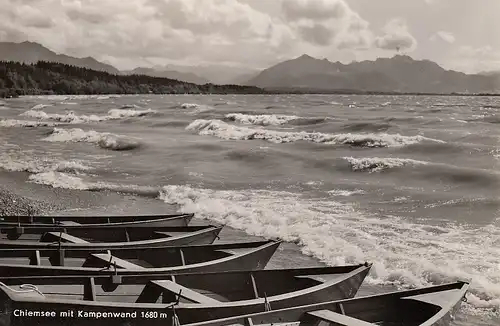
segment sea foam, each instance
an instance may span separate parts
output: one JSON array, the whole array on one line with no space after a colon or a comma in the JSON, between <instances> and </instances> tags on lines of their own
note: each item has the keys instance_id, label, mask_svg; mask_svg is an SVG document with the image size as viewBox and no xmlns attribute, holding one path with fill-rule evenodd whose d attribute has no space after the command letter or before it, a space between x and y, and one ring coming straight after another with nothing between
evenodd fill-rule
<instances>
[{"instance_id":1,"label":"sea foam","mask_svg":"<svg viewBox=\"0 0 500 326\"><path fill-rule=\"evenodd\" d=\"M470 227L452 224L445 226L432 226L412 222L395 216L376 217L359 211L352 205L335 202L329 198L316 200L293 193L263 190L241 191L219 191L182 186L164 186L159 197L167 203L179 205L179 211L193 213L197 216L243 230L252 235L281 239L299 244L305 254L314 256L331 266L358 263L366 261L375 263L366 281L372 284L393 284L403 287L425 286L463 279L471 279L470 303L479 307L500 307L500 267L498 263L500 248L496 244L500 235L500 228L491 225Z\"/></svg>"},{"instance_id":2,"label":"sea foam","mask_svg":"<svg viewBox=\"0 0 500 326\"><path fill-rule=\"evenodd\" d=\"M31 109L21 114L23 116L43 120L50 120L63 123L74 124L94 123L112 120L117 120L125 118L140 117L155 113L157 111L150 109L143 110L129 109L112 109L108 111L107 115L78 115L73 111L69 111L65 113L47 113L43 111Z\"/></svg>"},{"instance_id":3,"label":"sea foam","mask_svg":"<svg viewBox=\"0 0 500 326\"><path fill-rule=\"evenodd\" d=\"M55 142L80 142L93 143L105 149L116 150L130 150L138 148L141 145L139 141L134 139L109 133L103 133L92 130L86 131L80 128L64 129L58 128L54 128L53 133L47 137L43 139L44 141Z\"/></svg>"},{"instance_id":4,"label":"sea foam","mask_svg":"<svg viewBox=\"0 0 500 326\"><path fill-rule=\"evenodd\" d=\"M29 128L42 127L53 127L57 124L56 123L40 121L29 121L25 120L9 119L4 119L0 120L0 127L10 128L17 127L25 127Z\"/></svg>"},{"instance_id":5,"label":"sea foam","mask_svg":"<svg viewBox=\"0 0 500 326\"><path fill-rule=\"evenodd\" d=\"M229 140L250 140L257 139L264 140L275 143L287 143L299 141L307 141L316 143L333 144L343 144L358 147L395 147L415 144L425 140L437 142L444 142L442 141L428 138L421 136L405 136L398 134L375 133L361 134L350 133L342 134L329 134L314 132L289 132L261 129L256 129L231 125L220 120L207 120L199 119L194 121L186 127L187 130L194 131L201 135L207 135Z\"/></svg>"},{"instance_id":6,"label":"sea foam","mask_svg":"<svg viewBox=\"0 0 500 326\"><path fill-rule=\"evenodd\" d=\"M343 159L347 161L351 166L352 171L361 171L378 172L389 169L402 167L408 165L416 166L417 165L426 165L430 163L428 162L410 159L394 158L380 158L378 157L364 158L344 157Z\"/></svg>"}]
</instances>

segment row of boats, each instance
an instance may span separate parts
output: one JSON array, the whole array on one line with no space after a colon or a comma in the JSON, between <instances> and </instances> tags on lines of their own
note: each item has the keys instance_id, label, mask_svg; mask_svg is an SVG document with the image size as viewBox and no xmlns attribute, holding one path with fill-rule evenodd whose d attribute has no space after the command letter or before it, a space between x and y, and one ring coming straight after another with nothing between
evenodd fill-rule
<instances>
[{"instance_id":1,"label":"row of boats","mask_svg":"<svg viewBox=\"0 0 500 326\"><path fill-rule=\"evenodd\" d=\"M436 286L361 297L355 296L372 266L368 263L347 266L282 269L264 269L280 245L280 241L275 240L225 243L217 240L223 227L213 225L191 226L192 213L176 215L88 217L3 217L0 221L0 326L21 325L105 325L167 325L215 326L238 325L314 325L323 324L353 326L383 325L388 326L420 326L443 325L450 322L465 297L470 283L462 281Z\"/></svg>"}]
</instances>

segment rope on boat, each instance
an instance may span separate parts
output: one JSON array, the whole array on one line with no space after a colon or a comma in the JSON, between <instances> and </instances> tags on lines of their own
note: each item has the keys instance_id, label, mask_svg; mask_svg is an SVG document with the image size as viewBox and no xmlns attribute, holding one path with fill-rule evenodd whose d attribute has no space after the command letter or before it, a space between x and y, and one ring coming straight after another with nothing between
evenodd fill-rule
<instances>
[{"instance_id":1,"label":"rope on boat","mask_svg":"<svg viewBox=\"0 0 500 326\"><path fill-rule=\"evenodd\" d=\"M172 326L181 326L179 319L176 313L175 314L175 309L176 308L172 307Z\"/></svg>"},{"instance_id":2,"label":"rope on boat","mask_svg":"<svg viewBox=\"0 0 500 326\"><path fill-rule=\"evenodd\" d=\"M10 287L2 282L0 282L0 285L4 287L13 292L18 293L23 293L36 292L45 297L45 296L35 285L31 284L24 284L20 285L20 288L23 289L27 289L25 290L16 290Z\"/></svg>"},{"instance_id":3,"label":"rope on boat","mask_svg":"<svg viewBox=\"0 0 500 326\"><path fill-rule=\"evenodd\" d=\"M108 262L107 261L107 266L99 270L100 271L109 270L112 266L114 269L115 275L117 275L117 268L116 261L113 261L113 257L114 256L110 255L110 258Z\"/></svg>"},{"instance_id":4,"label":"rope on boat","mask_svg":"<svg viewBox=\"0 0 500 326\"><path fill-rule=\"evenodd\" d=\"M169 306L166 308L172 308L172 326L181 326L180 320L179 319L175 311L175 306L179 304L181 296L182 290L183 289L180 289L178 294L177 295L177 301L173 303Z\"/></svg>"},{"instance_id":5,"label":"rope on boat","mask_svg":"<svg viewBox=\"0 0 500 326\"><path fill-rule=\"evenodd\" d=\"M265 312L268 312L272 310L271 307L271 306L267 298L267 296L265 292L264 293L264 308Z\"/></svg>"}]
</instances>

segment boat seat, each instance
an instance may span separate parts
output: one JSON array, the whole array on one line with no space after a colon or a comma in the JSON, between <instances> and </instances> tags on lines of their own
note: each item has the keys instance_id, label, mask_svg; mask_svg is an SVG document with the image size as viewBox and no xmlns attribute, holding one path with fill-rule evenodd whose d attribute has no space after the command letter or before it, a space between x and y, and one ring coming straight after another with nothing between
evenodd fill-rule
<instances>
[{"instance_id":1,"label":"boat seat","mask_svg":"<svg viewBox=\"0 0 500 326\"><path fill-rule=\"evenodd\" d=\"M320 276L322 275L297 275L293 277L299 279L306 279L314 281L320 283L318 284L325 283L325 279Z\"/></svg>"},{"instance_id":2,"label":"boat seat","mask_svg":"<svg viewBox=\"0 0 500 326\"><path fill-rule=\"evenodd\" d=\"M67 242L74 243L84 244L85 243L89 243L89 242L77 237L70 235L66 233L54 232L48 232L43 236L41 241L48 242L53 241L57 241L60 239Z\"/></svg>"},{"instance_id":3,"label":"boat seat","mask_svg":"<svg viewBox=\"0 0 500 326\"><path fill-rule=\"evenodd\" d=\"M82 224L72 221L59 221L56 223L60 225L71 226L79 226Z\"/></svg>"},{"instance_id":4,"label":"boat seat","mask_svg":"<svg viewBox=\"0 0 500 326\"><path fill-rule=\"evenodd\" d=\"M106 263L110 262L110 260L116 264L116 267L126 269L146 269L143 267L117 257L104 253L102 254L94 253L90 255L90 256Z\"/></svg>"},{"instance_id":5,"label":"boat seat","mask_svg":"<svg viewBox=\"0 0 500 326\"><path fill-rule=\"evenodd\" d=\"M178 295L180 291L180 297L186 299L195 303L206 304L220 304L221 302L217 300L190 289L179 284L173 282L169 280L160 280L156 281L151 281L151 283L163 289L172 292Z\"/></svg>"},{"instance_id":6,"label":"boat seat","mask_svg":"<svg viewBox=\"0 0 500 326\"><path fill-rule=\"evenodd\" d=\"M334 312L330 310L319 310L315 311L307 312L306 315L323 320L330 323L330 325L337 326L373 326L373 324L365 321Z\"/></svg>"},{"instance_id":7,"label":"boat seat","mask_svg":"<svg viewBox=\"0 0 500 326\"><path fill-rule=\"evenodd\" d=\"M231 249L219 249L215 251L231 255L236 255L237 253L237 252Z\"/></svg>"}]
</instances>

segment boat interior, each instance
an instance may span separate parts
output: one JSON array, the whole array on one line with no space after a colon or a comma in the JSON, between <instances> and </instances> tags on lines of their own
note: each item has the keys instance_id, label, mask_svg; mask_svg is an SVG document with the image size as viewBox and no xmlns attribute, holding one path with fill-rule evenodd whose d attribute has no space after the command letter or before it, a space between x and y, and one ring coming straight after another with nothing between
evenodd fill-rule
<instances>
[{"instance_id":1,"label":"boat interior","mask_svg":"<svg viewBox=\"0 0 500 326\"><path fill-rule=\"evenodd\" d=\"M247 326L251 325L266 326L270 325L277 326L291 325L310 326L371 326L375 325L384 326L420 326L427 322L441 318L440 314L446 314L460 303L465 294L469 284L465 282L457 282L438 286L407 291L395 292L387 294L356 298L279 310L263 313L185 325L188 326L219 326L238 325Z\"/></svg>"},{"instance_id":2,"label":"boat interior","mask_svg":"<svg viewBox=\"0 0 500 326\"><path fill-rule=\"evenodd\" d=\"M156 239L180 236L195 232L211 229L220 227L209 225L205 226L167 227L118 227L111 230L106 228L92 227L81 229L65 229L64 226L58 227L53 231L48 232L43 228L39 228L35 226L31 226L15 228L2 228L0 225L0 240L8 240L31 241L54 243L62 242L71 243L84 243L96 241L103 242L127 242Z\"/></svg>"},{"instance_id":3,"label":"boat interior","mask_svg":"<svg viewBox=\"0 0 500 326\"><path fill-rule=\"evenodd\" d=\"M138 303L170 303L178 301L188 303L216 303L247 300L251 300L279 295L293 295L292 292L303 290L332 281L343 280L349 273L367 269L366 265L273 270L240 271L215 273L164 275L121 275L90 277L74 276L56 277L17 277L3 278L1 282L12 288L24 284L30 284L35 285L45 298L65 300L81 300ZM0 288L5 291L5 287Z\"/></svg>"},{"instance_id":4,"label":"boat interior","mask_svg":"<svg viewBox=\"0 0 500 326\"><path fill-rule=\"evenodd\" d=\"M277 241L256 241L250 242L189 246L162 247L139 249L133 248L113 249L109 250L69 249L0 249L0 270L2 270L1 265L13 264L18 265L45 266L86 267L105 268L128 269L157 268L183 266L208 262L245 253L276 242Z\"/></svg>"}]
</instances>

